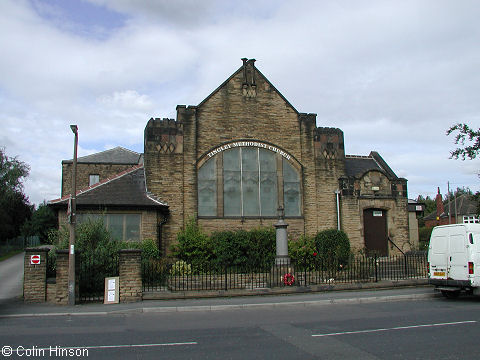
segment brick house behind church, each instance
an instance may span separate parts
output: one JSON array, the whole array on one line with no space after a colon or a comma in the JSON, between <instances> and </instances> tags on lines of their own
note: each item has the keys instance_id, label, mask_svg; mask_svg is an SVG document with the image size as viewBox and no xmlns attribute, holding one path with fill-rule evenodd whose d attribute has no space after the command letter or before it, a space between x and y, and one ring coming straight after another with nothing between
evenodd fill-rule
<instances>
[{"instance_id":1,"label":"brick house behind church","mask_svg":"<svg viewBox=\"0 0 480 360\"><path fill-rule=\"evenodd\" d=\"M295 238L303 234L313 235L321 230L339 227L347 233L354 249L372 251L383 254L396 251L393 243L404 251L410 250L407 200L407 180L397 176L378 153L373 151L367 156L346 155L343 133L339 128L316 127L316 114L298 112L255 66L255 60L242 59L243 63L239 69L197 106L178 105L176 119L150 119L145 128L143 162L129 165L142 167L145 183L144 192L157 202L157 220L163 227L157 226L157 238L161 228L161 247L164 253L175 240L177 232L183 228L190 217L195 216L204 231L211 232L216 230L249 229L261 226L270 226L276 222L277 207L284 207L290 237ZM68 168L64 161L63 190L68 189ZM57 209L65 212L64 204Z\"/></svg>"}]
</instances>

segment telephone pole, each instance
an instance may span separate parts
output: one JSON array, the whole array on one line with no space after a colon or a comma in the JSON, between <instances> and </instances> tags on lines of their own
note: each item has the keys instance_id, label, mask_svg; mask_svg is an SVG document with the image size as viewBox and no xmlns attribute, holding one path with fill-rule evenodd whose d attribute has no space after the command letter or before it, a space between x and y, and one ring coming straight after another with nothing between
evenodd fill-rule
<instances>
[{"instance_id":1,"label":"telephone pole","mask_svg":"<svg viewBox=\"0 0 480 360\"><path fill-rule=\"evenodd\" d=\"M70 125L70 127L75 136L74 143L74 153L72 171L72 184L71 197L69 203L70 212L69 219L70 226L69 251L68 282L68 305L75 305L75 236L76 214L76 176L77 158L78 136L78 129L77 125Z\"/></svg>"}]
</instances>

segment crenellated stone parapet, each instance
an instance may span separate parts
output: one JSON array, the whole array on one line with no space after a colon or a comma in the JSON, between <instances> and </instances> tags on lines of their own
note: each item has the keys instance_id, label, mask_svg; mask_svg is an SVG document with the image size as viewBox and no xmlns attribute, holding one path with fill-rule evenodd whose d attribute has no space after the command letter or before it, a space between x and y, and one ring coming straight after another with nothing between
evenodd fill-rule
<instances>
[{"instance_id":1,"label":"crenellated stone parapet","mask_svg":"<svg viewBox=\"0 0 480 360\"><path fill-rule=\"evenodd\" d=\"M148 122L145 128L145 151L151 151L166 154L176 154L183 153L183 123L173 119L163 118L164 119L156 118L151 118Z\"/></svg>"},{"instance_id":2,"label":"crenellated stone parapet","mask_svg":"<svg viewBox=\"0 0 480 360\"><path fill-rule=\"evenodd\" d=\"M317 158L334 159L342 159L345 157L344 144L344 140L343 131L338 128L323 127L319 127L314 130L315 155Z\"/></svg>"}]
</instances>

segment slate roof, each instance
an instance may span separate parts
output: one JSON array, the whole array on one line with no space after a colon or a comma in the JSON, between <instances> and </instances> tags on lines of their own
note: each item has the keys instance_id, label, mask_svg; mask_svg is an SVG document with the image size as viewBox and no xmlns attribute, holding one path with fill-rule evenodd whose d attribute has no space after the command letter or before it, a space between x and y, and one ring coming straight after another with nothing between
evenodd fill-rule
<instances>
[{"instance_id":1,"label":"slate roof","mask_svg":"<svg viewBox=\"0 0 480 360\"><path fill-rule=\"evenodd\" d=\"M456 204L457 212L458 216L471 215L475 215L477 212L477 204L473 198L467 194L463 194L458 196L456 200ZM455 216L455 201L451 199L451 201L444 203L444 212L440 216L441 218L448 217L449 213L449 203L452 216ZM424 217L424 220L435 220L437 215L436 214L436 210Z\"/></svg>"},{"instance_id":2,"label":"slate roof","mask_svg":"<svg viewBox=\"0 0 480 360\"><path fill-rule=\"evenodd\" d=\"M113 207L124 207L147 208L162 207L166 209L168 205L147 192L145 182L145 174L143 165L137 165L129 169L85 189L77 191L77 206L82 207L100 207L104 206ZM67 206L70 194L62 198L50 201L48 204L53 207L62 207Z\"/></svg>"},{"instance_id":3,"label":"slate roof","mask_svg":"<svg viewBox=\"0 0 480 360\"><path fill-rule=\"evenodd\" d=\"M376 151L372 151L369 156L346 155L345 160L345 169L347 177L353 177L358 178L362 176L365 172L373 170L384 172L388 178L393 179L398 179L397 175L395 174L383 159Z\"/></svg>"},{"instance_id":4,"label":"slate roof","mask_svg":"<svg viewBox=\"0 0 480 360\"><path fill-rule=\"evenodd\" d=\"M88 163L111 164L128 164L135 165L143 163L143 154L138 153L119 146L117 147L97 153L77 158L77 163ZM63 160L62 163L72 163L73 159L68 160Z\"/></svg>"}]
</instances>

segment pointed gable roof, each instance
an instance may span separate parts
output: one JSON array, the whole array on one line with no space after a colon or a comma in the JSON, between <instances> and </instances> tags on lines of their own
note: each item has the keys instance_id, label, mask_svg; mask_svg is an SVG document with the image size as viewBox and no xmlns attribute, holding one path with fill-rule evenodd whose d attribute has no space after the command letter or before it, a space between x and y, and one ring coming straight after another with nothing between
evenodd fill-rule
<instances>
[{"instance_id":1,"label":"pointed gable roof","mask_svg":"<svg viewBox=\"0 0 480 360\"><path fill-rule=\"evenodd\" d=\"M222 88L232 79L240 73L244 71L247 66L251 66L253 70L267 82L272 89L284 100L286 104L292 108L296 112L294 113L300 114L295 108L265 76L258 69L255 65L255 59L250 59L242 58L243 65L228 78L219 86L211 93L200 103L196 107L201 107L205 103L213 96Z\"/></svg>"},{"instance_id":2,"label":"pointed gable roof","mask_svg":"<svg viewBox=\"0 0 480 360\"><path fill-rule=\"evenodd\" d=\"M141 164L143 161L143 155L134 151L118 146L117 147L97 153L77 158L77 163L86 163L109 164L133 164L131 165ZM68 163L72 163L74 160L63 160L61 164Z\"/></svg>"},{"instance_id":3,"label":"pointed gable roof","mask_svg":"<svg viewBox=\"0 0 480 360\"><path fill-rule=\"evenodd\" d=\"M371 151L369 156L346 155L345 158L345 167L346 175L350 177L354 177L358 178L362 176L367 172L374 170L383 172L389 179L394 180L398 179L397 175L393 171L379 154L379 153L375 151Z\"/></svg>"},{"instance_id":4,"label":"pointed gable roof","mask_svg":"<svg viewBox=\"0 0 480 360\"><path fill-rule=\"evenodd\" d=\"M147 208L168 208L168 205L147 192L145 180L145 173L143 165L137 165L131 168L77 192L76 203L78 207L124 207ZM63 207L68 205L70 194L61 198L49 201L48 204L53 207Z\"/></svg>"}]
</instances>

